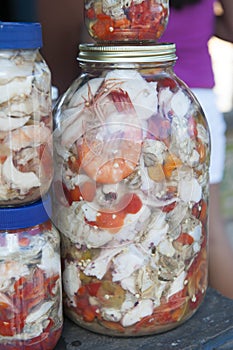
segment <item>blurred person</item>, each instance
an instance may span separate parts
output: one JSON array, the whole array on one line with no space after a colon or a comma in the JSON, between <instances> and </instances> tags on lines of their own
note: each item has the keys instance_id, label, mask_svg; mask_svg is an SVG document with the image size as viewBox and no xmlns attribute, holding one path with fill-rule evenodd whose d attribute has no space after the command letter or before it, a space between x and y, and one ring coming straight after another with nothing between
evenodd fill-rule
<instances>
[{"instance_id":1,"label":"blurred person","mask_svg":"<svg viewBox=\"0 0 233 350\"><path fill-rule=\"evenodd\" d=\"M231 0L220 0L214 2L215 25L215 30L214 32L215 36L223 40L228 42L233 43L233 22L232 18L233 14L233 1Z\"/></svg>"},{"instance_id":2,"label":"blurred person","mask_svg":"<svg viewBox=\"0 0 233 350\"><path fill-rule=\"evenodd\" d=\"M208 49L208 41L215 32L215 20L213 8L214 0L170 0L170 15L167 28L161 39L164 42L175 42L177 49L177 53L178 59L174 68L175 73L190 87L202 106L209 125L211 140L210 181L209 216L209 284L227 297L233 298L233 277L232 273L233 261L233 250L225 230L223 219L221 215L220 198L220 185L224 174L225 158L225 122L223 116L219 111L216 104L216 98L214 92L214 76L211 62L211 58ZM232 0L222 0L224 3L224 11L228 11L227 4L232 4Z\"/></svg>"},{"instance_id":3,"label":"blurred person","mask_svg":"<svg viewBox=\"0 0 233 350\"><path fill-rule=\"evenodd\" d=\"M233 0L222 0L222 4L217 0L214 5L215 21L215 35L210 39L209 44L209 50L211 55L215 81L214 91L215 91L217 98L217 104L221 112L225 113L225 119L229 113L229 118L233 119L232 118L233 108L233 19L232 21L233 13Z\"/></svg>"},{"instance_id":4,"label":"blurred person","mask_svg":"<svg viewBox=\"0 0 233 350\"><path fill-rule=\"evenodd\" d=\"M230 119L233 112L233 43L228 41L223 40L213 35L209 42L209 49L211 57L214 74L215 82L214 90L216 94L216 100L219 110L224 114L225 119L228 113Z\"/></svg>"}]
</instances>

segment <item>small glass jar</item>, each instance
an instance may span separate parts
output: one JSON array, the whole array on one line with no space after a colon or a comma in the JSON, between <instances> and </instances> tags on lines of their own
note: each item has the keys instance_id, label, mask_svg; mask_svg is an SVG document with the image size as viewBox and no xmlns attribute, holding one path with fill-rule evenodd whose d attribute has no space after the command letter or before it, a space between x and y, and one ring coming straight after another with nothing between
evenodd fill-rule
<instances>
[{"instance_id":1,"label":"small glass jar","mask_svg":"<svg viewBox=\"0 0 233 350\"><path fill-rule=\"evenodd\" d=\"M112 42L116 43L127 42L155 42L161 37L167 25L169 14L169 0L139 0L135 1L129 0L85 0L84 5L84 16L87 29L91 37L98 42Z\"/></svg>"},{"instance_id":2,"label":"small glass jar","mask_svg":"<svg viewBox=\"0 0 233 350\"><path fill-rule=\"evenodd\" d=\"M54 349L57 342L60 337L63 323L62 306L62 294L60 252L60 238L58 232L52 224L49 217L51 214L51 202L49 197L30 205L14 208L0 208L0 293L1 297L0 308L0 348L6 350L29 350Z\"/></svg>"},{"instance_id":3,"label":"small glass jar","mask_svg":"<svg viewBox=\"0 0 233 350\"><path fill-rule=\"evenodd\" d=\"M52 113L51 90L51 73L39 50L42 45L41 25L37 23L0 22L0 206L14 206L27 204L39 200L41 196L46 194L51 184L53 173L52 148Z\"/></svg>"},{"instance_id":4,"label":"small glass jar","mask_svg":"<svg viewBox=\"0 0 233 350\"><path fill-rule=\"evenodd\" d=\"M55 176L53 186L54 220L62 235L63 284L64 288L64 312L76 323L90 330L100 333L119 336L139 336L163 332L181 324L193 315L203 300L207 286L207 233L209 154L209 129L200 105L189 89L173 72L176 57L174 44L162 44L142 46L114 46L80 45L80 62L82 73L64 95L54 110L55 125L54 138Z\"/></svg>"}]
</instances>

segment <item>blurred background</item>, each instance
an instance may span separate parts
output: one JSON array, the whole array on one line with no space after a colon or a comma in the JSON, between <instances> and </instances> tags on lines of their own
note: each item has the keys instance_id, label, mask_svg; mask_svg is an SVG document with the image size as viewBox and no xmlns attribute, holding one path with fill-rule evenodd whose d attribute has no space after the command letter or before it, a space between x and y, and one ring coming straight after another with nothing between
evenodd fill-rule
<instances>
[{"instance_id":1,"label":"blurred background","mask_svg":"<svg viewBox=\"0 0 233 350\"><path fill-rule=\"evenodd\" d=\"M60 93L63 93L80 72L77 60L78 50L78 46L80 42L86 42L91 40L86 31L83 21L83 11L82 0L0 0L0 21L9 21L30 22L37 21L42 24L43 36L43 43L42 54L50 68L52 73L52 84L57 87ZM224 41L216 37L212 37L209 42L209 49L212 59L213 67L215 78L215 90L217 98L217 103L220 110L224 115L227 125L226 136L227 134L227 147L224 180L221 185L221 207L227 230L233 242L233 43Z\"/></svg>"}]
</instances>

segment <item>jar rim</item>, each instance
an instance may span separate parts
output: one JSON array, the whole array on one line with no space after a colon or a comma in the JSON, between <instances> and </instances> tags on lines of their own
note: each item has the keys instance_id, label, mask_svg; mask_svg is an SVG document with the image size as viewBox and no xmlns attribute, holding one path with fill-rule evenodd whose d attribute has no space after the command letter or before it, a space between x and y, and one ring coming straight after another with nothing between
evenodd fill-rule
<instances>
[{"instance_id":1,"label":"jar rim","mask_svg":"<svg viewBox=\"0 0 233 350\"><path fill-rule=\"evenodd\" d=\"M79 62L102 63L133 63L137 62L139 63L160 62L160 63L177 60L176 51L176 45L173 43L161 43L150 45L109 45L92 44L88 43L89 44L79 44L79 53L78 60Z\"/></svg>"}]
</instances>

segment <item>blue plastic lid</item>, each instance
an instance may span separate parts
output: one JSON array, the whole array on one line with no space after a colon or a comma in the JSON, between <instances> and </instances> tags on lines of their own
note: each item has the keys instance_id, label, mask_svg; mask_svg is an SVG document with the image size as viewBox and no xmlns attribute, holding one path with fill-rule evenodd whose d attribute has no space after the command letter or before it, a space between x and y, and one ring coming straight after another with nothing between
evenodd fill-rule
<instances>
[{"instance_id":1,"label":"blue plastic lid","mask_svg":"<svg viewBox=\"0 0 233 350\"><path fill-rule=\"evenodd\" d=\"M32 204L19 207L0 208L0 230L11 230L25 228L35 226L47 221L51 216L52 211L51 200L50 196L46 196L46 197Z\"/></svg>"},{"instance_id":2,"label":"blue plastic lid","mask_svg":"<svg viewBox=\"0 0 233 350\"><path fill-rule=\"evenodd\" d=\"M0 49L34 49L42 47L42 31L41 24L36 22L32 23L20 22L0 22Z\"/></svg>"}]
</instances>

